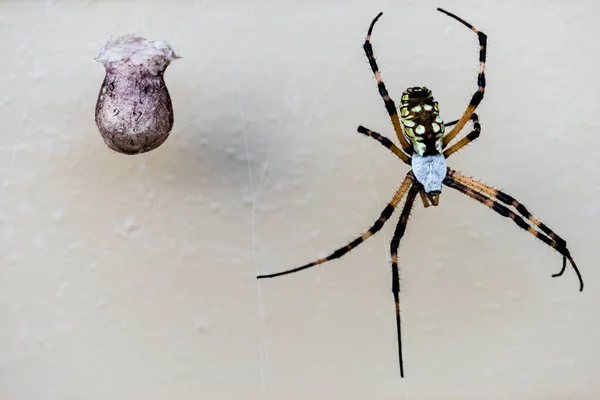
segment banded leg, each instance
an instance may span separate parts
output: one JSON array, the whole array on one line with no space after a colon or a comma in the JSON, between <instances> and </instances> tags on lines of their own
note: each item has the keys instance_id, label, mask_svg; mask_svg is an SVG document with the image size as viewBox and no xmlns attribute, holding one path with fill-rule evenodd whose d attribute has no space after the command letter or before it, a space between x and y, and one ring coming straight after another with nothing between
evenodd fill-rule
<instances>
[{"instance_id":1,"label":"banded leg","mask_svg":"<svg viewBox=\"0 0 600 400\"><path fill-rule=\"evenodd\" d=\"M479 137L481 131L481 127L479 121L478 115L475 113L473 113L470 119L473 123L473 131L472 131L461 139L453 145L446 149L443 153L444 157L447 158L451 155L464 147Z\"/></svg>"},{"instance_id":2,"label":"banded leg","mask_svg":"<svg viewBox=\"0 0 600 400\"><path fill-rule=\"evenodd\" d=\"M366 128L361 125L358 127L357 131L365 135L373 138L378 141L387 148L399 158L404 162L409 165L411 164L411 157L406 154L399 148L388 138L378 133Z\"/></svg>"},{"instance_id":3,"label":"banded leg","mask_svg":"<svg viewBox=\"0 0 600 400\"><path fill-rule=\"evenodd\" d=\"M490 197L515 208L520 215L529 220L532 224L536 226L559 245L566 248L566 241L559 236L545 224L532 215L526 207L511 196L493 187L473 178L464 175L454 170L450 170L448 174L451 178L479 191Z\"/></svg>"},{"instance_id":4,"label":"banded leg","mask_svg":"<svg viewBox=\"0 0 600 400\"><path fill-rule=\"evenodd\" d=\"M399 281L398 250L400 241L405 232L409 216L412 209L415 198L418 192L420 193L421 189L419 184L415 183L411 188L409 192L402 212L394 233L391 243L390 248L392 264L392 288L395 304L395 309L397 333L398 349L400 373L401 377L404 377L402 349L401 332L400 303L399 298L400 286Z\"/></svg>"},{"instance_id":5,"label":"banded leg","mask_svg":"<svg viewBox=\"0 0 600 400\"><path fill-rule=\"evenodd\" d=\"M531 214L526 207L511 196L493 187L475 179L468 177L457 172L458 171L451 170L449 174L455 179L464 184L482 192L492 198L496 199L501 202L516 209L518 213L538 228L558 244L558 246L566 249L566 241L558 235L546 225ZM566 266L566 258L563 254L563 265L560 271L552 276L555 277L561 276L565 272ZM579 272L577 271L580 280L581 290L583 286ZM574 265L572 258L568 260Z\"/></svg>"},{"instance_id":6,"label":"banded leg","mask_svg":"<svg viewBox=\"0 0 600 400\"><path fill-rule=\"evenodd\" d=\"M378 85L379 92L383 100L402 148L407 154L412 154L412 146L404 135L399 119L395 102L391 99L383 81L375 59L370 39L374 25L383 13L381 11L370 24L363 48L364 50Z\"/></svg>"},{"instance_id":7,"label":"banded leg","mask_svg":"<svg viewBox=\"0 0 600 400\"><path fill-rule=\"evenodd\" d=\"M584 284L580 273L568 249L564 240L557 235L549 228L534 217L529 212L523 205L510 196L493 188L459 174L456 171L450 170L444 182L444 184L463 193L485 205L495 211L499 214L512 220L521 228L539 239L554 249L563 256L563 264L560 272L552 275L554 277L561 276L564 272L566 268L566 260L568 259L578 277L580 285L580 291L582 291ZM516 208L520 215L518 215L502 204L501 202ZM524 217L538 227L542 232L536 230L523 219ZM474 182L472 187L468 186L467 182Z\"/></svg>"},{"instance_id":8,"label":"banded leg","mask_svg":"<svg viewBox=\"0 0 600 400\"><path fill-rule=\"evenodd\" d=\"M451 13L440 8L437 9L437 10L455 19L473 31L478 37L480 47L479 58L480 65L477 83L478 85L478 90L473 95L470 102L459 121L449 133L444 136L443 141L443 147L445 148L456 136L462 129L469 120L484 96L486 82L485 77L486 52L487 44L487 36L476 28L459 17Z\"/></svg>"},{"instance_id":9,"label":"banded leg","mask_svg":"<svg viewBox=\"0 0 600 400\"><path fill-rule=\"evenodd\" d=\"M326 257L317 260L308 264L302 266L277 273L261 275L257 277L259 279L270 278L293 273L321 264L331 260L339 258L355 248L370 237L380 230L390 217L397 206L400 202L404 195L411 187L415 180L413 173L409 172L399 188L394 195L392 199L384 209L379 218L369 230L345 246L338 249Z\"/></svg>"}]
</instances>

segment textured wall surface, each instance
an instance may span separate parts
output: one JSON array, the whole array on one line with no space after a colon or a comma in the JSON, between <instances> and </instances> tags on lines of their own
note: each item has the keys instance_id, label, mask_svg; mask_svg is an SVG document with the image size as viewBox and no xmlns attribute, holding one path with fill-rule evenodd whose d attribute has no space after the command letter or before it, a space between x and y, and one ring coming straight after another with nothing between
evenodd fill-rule
<instances>
[{"instance_id":1,"label":"textured wall surface","mask_svg":"<svg viewBox=\"0 0 600 400\"><path fill-rule=\"evenodd\" d=\"M600 184L598 117L600 7L596 1L459 1L434 3L414 1L83 1L2 1L0 15L0 400L100 399L598 399L600 352L598 240ZM406 86L424 85L432 89L446 121L459 117L476 87L478 44L474 33L434 9L442 5L489 34L487 94L478 111L483 129L480 139L449 160L450 166L511 193L566 239L588 285L581 294L572 268L557 280L549 277L561 268L561 257L508 220L455 191L445 188L438 207L425 209L418 200L400 249L405 379L399 379L388 245L397 219L341 260L275 280L257 281L254 276L302 265L348 242L370 226L399 185L408 168L377 143L355 132L360 123L397 141L361 46L369 24L379 11L384 11L372 37L374 50L390 93L397 101ZM94 59L109 38L130 33L169 42L182 58L173 62L164 76L176 110L172 136L159 148L145 155L125 156L108 150L94 124L94 108L105 70Z\"/></svg>"}]
</instances>

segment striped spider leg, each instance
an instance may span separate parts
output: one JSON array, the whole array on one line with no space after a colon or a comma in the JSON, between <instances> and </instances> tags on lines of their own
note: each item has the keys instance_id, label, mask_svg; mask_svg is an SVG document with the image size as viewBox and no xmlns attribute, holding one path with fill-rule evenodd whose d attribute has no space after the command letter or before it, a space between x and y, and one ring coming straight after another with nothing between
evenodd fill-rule
<instances>
[{"instance_id":1,"label":"striped spider leg","mask_svg":"<svg viewBox=\"0 0 600 400\"><path fill-rule=\"evenodd\" d=\"M528 209L521 203L509 195L499 190L472 178L466 176L454 170L449 168L447 176L443 183L447 186L457 190L490 208L499 214L512 220L521 228L528 232L555 250L563 256L563 262L561 270L557 273L551 276L556 277L561 276L566 270L567 259L572 266L579 280L580 291L583 291L584 283L580 272L576 264L567 247L566 241L559 236L545 224L532 215ZM510 209L511 206L514 210Z\"/></svg>"},{"instance_id":2,"label":"striped spider leg","mask_svg":"<svg viewBox=\"0 0 600 400\"><path fill-rule=\"evenodd\" d=\"M398 205L408 190L412 187L415 180L413 173L409 171L400 187L397 190L392 199L386 206L379 217L371 227L364 233L346 245L335 250L330 255L299 267L276 273L271 274L259 275L257 279L270 278L285 275L297 272L341 257L358 246L379 231L391 216Z\"/></svg>"},{"instance_id":3,"label":"striped spider leg","mask_svg":"<svg viewBox=\"0 0 600 400\"><path fill-rule=\"evenodd\" d=\"M398 356L400 372L400 376L404 378L401 332L400 301L399 297L400 289L400 281L398 261L398 250L401 240L404 235L410 214L417 192L422 192L420 182L416 182L409 191L406 201L399 220L395 229L390 245L390 250L392 269L392 292L394 297L397 334Z\"/></svg>"},{"instance_id":4,"label":"striped spider leg","mask_svg":"<svg viewBox=\"0 0 600 400\"><path fill-rule=\"evenodd\" d=\"M397 253L401 238L404 234L410 213L417 193L421 191L421 187L420 183L416 181L412 171L410 171L388 205L383 210L378 220L364 233L346 245L337 249L327 256L299 267L277 273L258 275L257 279L272 278L297 272L341 257L358 246L379 231L391 216L406 193L408 193L400 218L398 222L391 242L390 249L392 264L392 291L394 296L398 346L399 364L401 377L404 377L402 352L401 337L401 326L399 293L400 289L399 284L399 278L398 257Z\"/></svg>"},{"instance_id":5,"label":"striped spider leg","mask_svg":"<svg viewBox=\"0 0 600 400\"><path fill-rule=\"evenodd\" d=\"M460 22L474 32L478 37L480 49L479 54L479 70L477 82L478 87L477 91L473 94L469 104L461 117L450 132L443 138L443 147L445 148L451 140L452 141L470 119L478 106L484 97L486 83L485 74L487 43L487 35L480 31L469 23L457 16L440 8L436 9Z\"/></svg>"},{"instance_id":6,"label":"striped spider leg","mask_svg":"<svg viewBox=\"0 0 600 400\"><path fill-rule=\"evenodd\" d=\"M376 62L370 40L374 25L383 13L379 13L370 25L363 48L376 79L377 84L400 144L396 145L388 138L361 125L357 129L359 133L374 139L411 168L401 185L371 228L344 246L337 249L327 256L299 267L276 273L259 275L258 279L271 278L294 273L341 257L349 252L378 232L389 219L405 195L406 199L390 245L392 269L392 292L394 296L400 375L404 376L401 334L399 268L398 249L408 223L408 219L418 193L425 208L438 205L443 185L452 188L485 205L499 214L510 219L517 225L542 241L563 256L562 270L552 276L560 276L565 272L567 259L573 268L579 280L580 291L583 290L583 280L565 241L546 225L532 215L524 205L502 191L448 168L446 160L479 137L481 130L479 118L475 111L484 97L487 36L467 22L453 14L438 7L439 11L460 22L477 35L479 42L479 71L477 81L477 89L460 119L446 123L440 118L439 105L427 87L410 87L403 92L398 111L383 82ZM472 131L451 144L469 121L474 125ZM446 135L445 127L455 126Z\"/></svg>"},{"instance_id":7,"label":"striped spider leg","mask_svg":"<svg viewBox=\"0 0 600 400\"><path fill-rule=\"evenodd\" d=\"M375 58L370 40L374 25L382 15L384 13L380 12L371 23L364 43L363 48L375 77L380 94L384 102L385 107L391 120L396 134L399 140L404 153L406 153L406 158L401 156L401 159L410 165L408 161L409 157L413 150L411 145L405 136L402 130L395 103L392 98L391 98L383 81L377 64Z\"/></svg>"}]
</instances>

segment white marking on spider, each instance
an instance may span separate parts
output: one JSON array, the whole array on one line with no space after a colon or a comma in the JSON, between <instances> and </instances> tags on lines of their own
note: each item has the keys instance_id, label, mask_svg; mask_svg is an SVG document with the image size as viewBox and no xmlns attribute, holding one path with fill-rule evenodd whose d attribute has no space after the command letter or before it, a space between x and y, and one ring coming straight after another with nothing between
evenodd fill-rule
<instances>
[{"instance_id":1,"label":"white marking on spider","mask_svg":"<svg viewBox=\"0 0 600 400\"><path fill-rule=\"evenodd\" d=\"M437 140L435 145L436 149L439 153L442 153L442 142L441 140Z\"/></svg>"},{"instance_id":2,"label":"white marking on spider","mask_svg":"<svg viewBox=\"0 0 600 400\"><path fill-rule=\"evenodd\" d=\"M427 194L434 193L440 193L442 189L442 182L445 178L447 173L447 166L445 157L441 154L425 156L421 156L417 153L413 153L412 158L412 168L416 178L424 187L424 189Z\"/></svg>"},{"instance_id":3,"label":"white marking on spider","mask_svg":"<svg viewBox=\"0 0 600 400\"><path fill-rule=\"evenodd\" d=\"M416 129L415 127L415 131L417 134L421 134L425 133L425 129L424 126L420 125L417 125Z\"/></svg>"}]
</instances>

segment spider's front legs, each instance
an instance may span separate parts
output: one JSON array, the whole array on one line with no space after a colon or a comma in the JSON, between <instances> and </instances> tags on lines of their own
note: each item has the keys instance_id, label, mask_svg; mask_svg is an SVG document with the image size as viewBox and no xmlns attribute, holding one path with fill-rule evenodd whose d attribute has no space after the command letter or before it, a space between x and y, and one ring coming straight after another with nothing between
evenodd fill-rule
<instances>
[{"instance_id":1,"label":"spider's front legs","mask_svg":"<svg viewBox=\"0 0 600 400\"><path fill-rule=\"evenodd\" d=\"M390 245L390 249L392 265L392 288L395 304L395 309L397 333L398 349L400 373L401 377L404 377L402 349L401 332L400 303L399 298L400 286L399 281L398 250L400 241L404 234L417 192L421 193L421 186L419 183L415 183L411 188L408 194L404 207L397 225Z\"/></svg>"},{"instance_id":2,"label":"spider's front legs","mask_svg":"<svg viewBox=\"0 0 600 400\"><path fill-rule=\"evenodd\" d=\"M339 258L355 248L379 231L391 216L399 203L406 193L411 187L415 181L415 178L411 170L410 171L391 200L381 213L379 218L369 230L346 245L336 250L326 257L317 260L308 264L295 268L272 274L259 275L256 279L270 278L293 273Z\"/></svg>"},{"instance_id":3,"label":"spider's front legs","mask_svg":"<svg viewBox=\"0 0 600 400\"><path fill-rule=\"evenodd\" d=\"M373 28L378 19L380 18L383 13L379 13L372 22L369 28L363 47L364 50L378 85L379 92L383 100L402 148L406 154L412 154L412 146L404 135L399 119L395 103L390 96L381 77L381 74L377 65L370 40Z\"/></svg>"},{"instance_id":4,"label":"spider's front legs","mask_svg":"<svg viewBox=\"0 0 600 400\"><path fill-rule=\"evenodd\" d=\"M566 260L568 259L578 277L580 285L580 291L582 291L584 286L580 272L566 245L566 241L559 236L546 225L533 216L524 205L508 195L490 186L463 175L451 169L448 169L448 174L444 182L444 184L476 200L490 208L499 214L512 220L521 228L539 239L554 249L563 256L563 264L560 272L552 275L554 277L561 276L564 272L566 268ZM533 226L524 221L527 220L541 230L539 231L535 230ZM507 206L513 206L519 215L509 209Z\"/></svg>"},{"instance_id":5,"label":"spider's front legs","mask_svg":"<svg viewBox=\"0 0 600 400\"><path fill-rule=\"evenodd\" d=\"M462 129L469 120L479 104L483 100L486 85L485 74L487 40L487 36L469 23L457 16L438 7L438 11L439 11L457 20L477 34L480 46L479 59L480 64L477 82L478 86L478 90L473 94L470 102L459 121L449 133L443 138L443 146L446 147Z\"/></svg>"}]
</instances>

